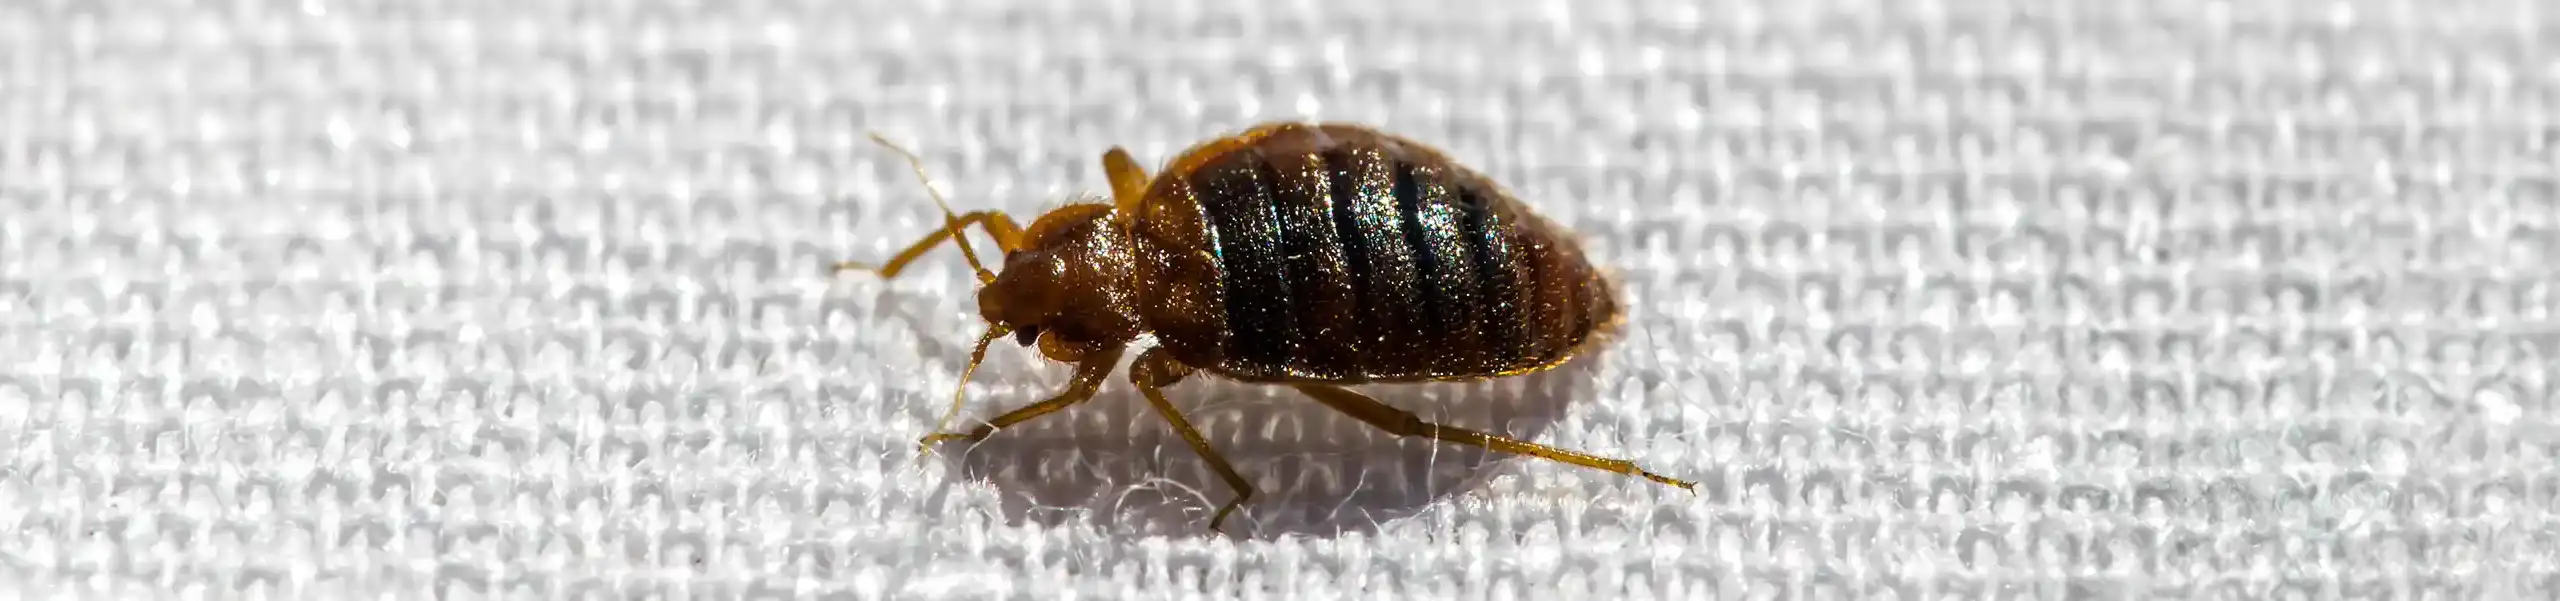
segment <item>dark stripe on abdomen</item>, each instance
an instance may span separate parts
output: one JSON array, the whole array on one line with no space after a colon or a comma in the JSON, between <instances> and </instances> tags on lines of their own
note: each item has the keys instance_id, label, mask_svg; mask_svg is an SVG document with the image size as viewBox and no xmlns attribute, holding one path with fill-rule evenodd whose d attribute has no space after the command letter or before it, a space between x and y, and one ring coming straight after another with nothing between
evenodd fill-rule
<instances>
[{"instance_id":1,"label":"dark stripe on abdomen","mask_svg":"<svg viewBox=\"0 0 2560 601\"><path fill-rule=\"evenodd\" d=\"M1408 236L1416 250L1421 289L1426 300L1425 314L1432 317L1430 331L1434 351L1426 364L1435 375L1473 372L1482 365L1483 347L1475 325L1481 314L1475 259L1477 243L1463 231L1464 212L1457 202L1459 195L1444 175L1410 163L1401 166L1397 190L1408 221Z\"/></svg>"},{"instance_id":2,"label":"dark stripe on abdomen","mask_svg":"<svg viewBox=\"0 0 2560 601\"><path fill-rule=\"evenodd\" d=\"M1344 212L1336 210L1335 174L1326 160L1312 153L1265 154L1269 168L1266 177L1284 237L1283 252L1287 262L1296 340L1292 376L1327 379L1360 375L1359 336L1361 332L1358 278L1350 256L1356 240L1342 238L1337 229Z\"/></svg>"},{"instance_id":3,"label":"dark stripe on abdomen","mask_svg":"<svg viewBox=\"0 0 2560 601\"><path fill-rule=\"evenodd\" d=\"M1358 290L1360 326L1349 334L1357 336L1363 375L1407 375L1418 369L1431 341L1424 331L1427 327L1415 261L1397 191L1397 165L1375 149L1345 149L1330 150L1323 155L1333 180L1332 190L1337 212L1337 235L1343 240Z\"/></svg>"},{"instance_id":4,"label":"dark stripe on abdomen","mask_svg":"<svg viewBox=\"0 0 2560 601\"><path fill-rule=\"evenodd\" d=\"M1462 211L1461 227L1472 249L1473 263L1482 310L1475 318L1479 331L1479 341L1485 351L1482 358L1485 369L1498 370L1516 367L1528 353L1522 333L1524 315L1517 271L1521 268L1513 243L1515 232L1505 216L1498 213L1492 199L1479 190L1460 188L1457 205Z\"/></svg>"},{"instance_id":5,"label":"dark stripe on abdomen","mask_svg":"<svg viewBox=\"0 0 2560 601\"><path fill-rule=\"evenodd\" d=\"M1256 152L1235 152L1190 174L1190 183L1214 233L1224 287L1224 309L1229 332L1225 345L1227 362L1257 372L1268 372L1289 364L1294 354L1296 327L1291 303L1289 266L1284 251L1286 238L1272 198L1270 165Z\"/></svg>"}]
</instances>

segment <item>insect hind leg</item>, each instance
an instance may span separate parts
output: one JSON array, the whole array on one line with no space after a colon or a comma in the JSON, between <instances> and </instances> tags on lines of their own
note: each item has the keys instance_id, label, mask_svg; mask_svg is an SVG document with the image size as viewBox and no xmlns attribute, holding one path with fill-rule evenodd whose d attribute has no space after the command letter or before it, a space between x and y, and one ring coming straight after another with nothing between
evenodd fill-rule
<instances>
[{"instance_id":1,"label":"insect hind leg","mask_svg":"<svg viewBox=\"0 0 2560 601\"><path fill-rule=\"evenodd\" d=\"M1539 458L1627 475L1639 476L1686 490L1694 490L1693 483L1664 476L1645 470L1626 460L1606 458L1518 440L1467 429L1428 422L1409 412L1389 406L1360 393L1336 386L1316 384L1292 384L1294 388L1325 405L1382 430L1402 436L1423 437L1478 447L1493 451Z\"/></svg>"}]
</instances>

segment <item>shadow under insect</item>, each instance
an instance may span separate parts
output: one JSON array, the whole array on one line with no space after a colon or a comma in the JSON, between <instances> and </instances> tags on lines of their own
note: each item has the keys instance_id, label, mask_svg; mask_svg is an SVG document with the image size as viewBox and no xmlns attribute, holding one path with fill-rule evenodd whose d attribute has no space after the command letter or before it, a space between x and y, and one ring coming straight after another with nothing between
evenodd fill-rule
<instances>
[{"instance_id":1,"label":"shadow under insect","mask_svg":"<svg viewBox=\"0 0 2560 601\"><path fill-rule=\"evenodd\" d=\"M1438 501L1477 488L1502 461L1526 458L1426 438L1397 436L1335 411L1288 387L1240 382L1197 376L1163 392L1257 491L1224 526L1230 533L1257 538L1369 531L1388 521L1417 514ZM1094 399L1061 412L999 431L982 441L941 443L936 450L967 484L988 483L1000 492L1006 521L1053 526L1086 523L1149 534L1208 535L1212 513L1235 494L1124 379L1115 378ZM1364 386L1361 392L1431 422L1525 440L1536 438L1562 416L1571 402L1591 394L1592 357L1584 357L1543 372L1476 382ZM988 405L1020 406L1046 397L987 399ZM977 419L953 425L964 430Z\"/></svg>"}]
</instances>

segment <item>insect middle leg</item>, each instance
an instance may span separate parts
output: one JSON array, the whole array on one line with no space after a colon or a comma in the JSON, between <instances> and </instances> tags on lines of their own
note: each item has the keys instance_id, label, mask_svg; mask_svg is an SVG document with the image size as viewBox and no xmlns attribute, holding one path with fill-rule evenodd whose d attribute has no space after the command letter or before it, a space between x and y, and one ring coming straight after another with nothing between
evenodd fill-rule
<instances>
[{"instance_id":1,"label":"insect middle leg","mask_svg":"<svg viewBox=\"0 0 2560 601\"><path fill-rule=\"evenodd\" d=\"M1130 378L1156 410L1186 442L1229 486L1237 496L1217 510L1209 525L1211 530L1220 532L1223 520L1255 494L1255 490L1218 451L1211 447L1203 435L1167 401L1160 389L1182 381L1193 369L1176 361L1159 347L1142 353L1130 372Z\"/></svg>"},{"instance_id":2,"label":"insect middle leg","mask_svg":"<svg viewBox=\"0 0 2560 601\"><path fill-rule=\"evenodd\" d=\"M1008 215L992 210L971 212L958 216L959 228L937 225L932 232L914 243L887 262L876 266L865 262L840 262L832 266L833 271L863 270L874 271L883 279L893 278L908 265L941 243L952 239L953 232L972 225L981 226L997 243L1000 251L1009 252L1018 248L1023 231Z\"/></svg>"},{"instance_id":3,"label":"insect middle leg","mask_svg":"<svg viewBox=\"0 0 2560 601\"><path fill-rule=\"evenodd\" d=\"M927 445L954 440L984 440L997 430L1053 413L1091 399L1124 352L1122 347L1112 347L1088 355L1077 364L1075 373L1067 389L1047 400L1007 412L966 433L939 432L924 437L920 442Z\"/></svg>"},{"instance_id":4,"label":"insect middle leg","mask_svg":"<svg viewBox=\"0 0 2560 601\"><path fill-rule=\"evenodd\" d=\"M1293 384L1295 388L1325 405L1388 432L1402 436L1424 437L1473 446L1493 451L1534 457L1645 478L1684 489L1694 490L1693 483L1674 479L1647 471L1626 460L1606 458L1508 438L1472 430L1428 422L1409 412L1389 406L1357 392L1335 386L1315 384Z\"/></svg>"}]
</instances>

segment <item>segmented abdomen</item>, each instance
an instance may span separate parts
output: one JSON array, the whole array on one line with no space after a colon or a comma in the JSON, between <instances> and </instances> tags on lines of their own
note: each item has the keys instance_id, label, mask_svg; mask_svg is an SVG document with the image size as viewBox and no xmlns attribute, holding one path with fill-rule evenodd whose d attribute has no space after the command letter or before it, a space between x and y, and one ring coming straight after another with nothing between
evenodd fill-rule
<instances>
[{"instance_id":1,"label":"segmented abdomen","mask_svg":"<svg viewBox=\"0 0 2560 601\"><path fill-rule=\"evenodd\" d=\"M1152 186L1142 232L1162 253L1155 272L1140 274L1153 294L1167 298L1146 311L1160 339L1182 361L1240 378L1265 380L1404 381L1490 375L1534 369L1554 363L1575 348L1617 310L1608 290L1569 240L1481 177L1420 146L1362 129L1318 126L1290 126L1250 133L1221 147L1213 143L1177 160Z\"/></svg>"}]
</instances>

